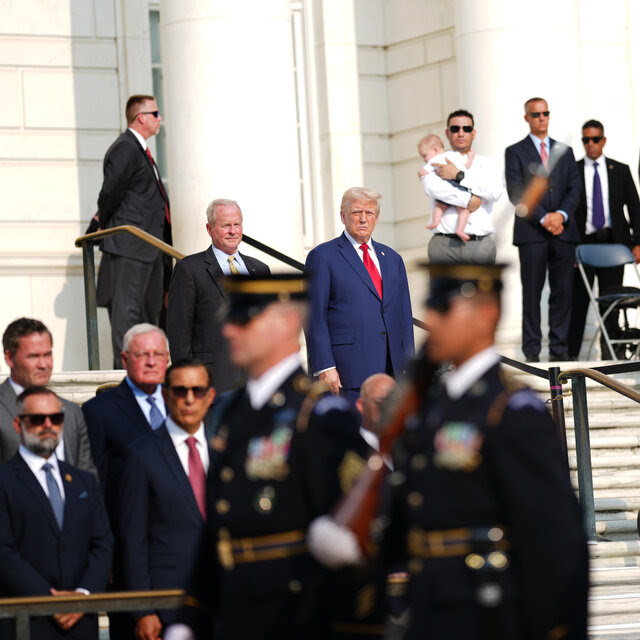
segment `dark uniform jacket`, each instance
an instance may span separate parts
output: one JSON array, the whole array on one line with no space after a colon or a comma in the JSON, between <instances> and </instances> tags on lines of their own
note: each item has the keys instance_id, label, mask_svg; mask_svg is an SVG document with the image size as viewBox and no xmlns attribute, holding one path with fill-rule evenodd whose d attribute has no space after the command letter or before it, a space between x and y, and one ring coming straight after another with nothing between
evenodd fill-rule
<instances>
[{"instance_id":1,"label":"dark uniform jacket","mask_svg":"<svg viewBox=\"0 0 640 640\"><path fill-rule=\"evenodd\" d=\"M412 576L410 588L411 618L407 638L542 640L549 638L577 639L586 637L587 555L580 513L550 414L534 392L525 389L509 393L502 382L498 364L479 378L459 400L448 399L443 385L437 385L425 402L426 409L406 429L398 470L406 480L396 489L391 537L397 553L406 555ZM505 531L503 540L492 544L489 539L500 537L488 531L500 527ZM494 608L479 605L482 597L501 604ZM501 555L489 556L494 551L502 551Z\"/></svg>"}]
</instances>

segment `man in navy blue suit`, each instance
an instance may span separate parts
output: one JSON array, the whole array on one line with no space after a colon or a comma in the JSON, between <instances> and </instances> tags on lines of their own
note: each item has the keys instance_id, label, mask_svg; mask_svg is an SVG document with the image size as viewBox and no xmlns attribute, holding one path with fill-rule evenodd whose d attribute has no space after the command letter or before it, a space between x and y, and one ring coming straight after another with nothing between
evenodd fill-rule
<instances>
[{"instance_id":1,"label":"man in navy blue suit","mask_svg":"<svg viewBox=\"0 0 640 640\"><path fill-rule=\"evenodd\" d=\"M206 478L210 457L203 419L215 396L209 373L204 364L184 358L168 368L163 392L169 414L164 425L141 439L130 448L120 486L120 508L117 536L123 559L123 580L126 589L139 590L181 588L185 587L205 530L205 506ZM147 611L136 613L135 635L139 640L156 639L167 625L176 620L176 611Z\"/></svg>"},{"instance_id":2,"label":"man in navy blue suit","mask_svg":"<svg viewBox=\"0 0 640 640\"><path fill-rule=\"evenodd\" d=\"M526 101L524 119L529 124L530 134L519 142L507 148L505 154L505 172L508 194L512 203L517 204L535 173L532 169L542 166L548 173L549 187L537 206L526 217L515 217L513 244L519 248L523 302L522 315L522 350L528 362L539 362L541 348L540 301L547 271L549 276L549 353L551 361L568 360L568 338L570 319L575 245L581 240L574 216L580 194L580 181L573 152L568 146L556 160L554 147L560 143L548 137L549 109L545 99L536 97Z\"/></svg>"},{"instance_id":3,"label":"man in navy blue suit","mask_svg":"<svg viewBox=\"0 0 640 640\"><path fill-rule=\"evenodd\" d=\"M106 512L97 483L93 475L57 459L55 451L62 435L64 413L61 403L55 394L45 387L28 387L18 397L14 428L20 435L21 443L15 456L0 467L0 593L9 596L86 594L105 591L111 560L113 541ZM30 623L31 637L40 640L71 638L78 640L98 640L98 615L65 613L47 617L32 618Z\"/></svg>"},{"instance_id":4,"label":"man in navy blue suit","mask_svg":"<svg viewBox=\"0 0 640 640\"><path fill-rule=\"evenodd\" d=\"M355 187L347 190L343 195L340 212L345 229L342 235L313 249L308 255L304 271L311 276L311 305L309 327L306 336L311 372L329 385L333 393L342 393L354 400L358 397L361 383L373 373L384 372L396 377L403 372L406 362L414 353L414 345L411 304L405 266L399 254L389 247L373 241L371 235L379 219L381 195L368 189Z\"/></svg>"}]
</instances>

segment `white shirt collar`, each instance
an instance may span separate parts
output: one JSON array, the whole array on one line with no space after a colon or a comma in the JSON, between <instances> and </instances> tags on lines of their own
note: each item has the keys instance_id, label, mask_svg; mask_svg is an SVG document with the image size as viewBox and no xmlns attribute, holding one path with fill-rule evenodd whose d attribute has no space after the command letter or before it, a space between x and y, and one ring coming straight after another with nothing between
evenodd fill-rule
<instances>
[{"instance_id":1,"label":"white shirt collar","mask_svg":"<svg viewBox=\"0 0 640 640\"><path fill-rule=\"evenodd\" d=\"M246 385L246 389L252 408L255 410L261 409L289 376L302 365L298 351L286 357L268 370L258 378L249 378Z\"/></svg>"},{"instance_id":2,"label":"white shirt collar","mask_svg":"<svg viewBox=\"0 0 640 640\"><path fill-rule=\"evenodd\" d=\"M463 396L470 387L487 371L493 366L499 362L499 357L493 347L488 347L474 356L452 371L447 377L445 381L447 392L450 398L456 400Z\"/></svg>"},{"instance_id":3,"label":"white shirt collar","mask_svg":"<svg viewBox=\"0 0 640 640\"><path fill-rule=\"evenodd\" d=\"M9 378L9 382L16 395L17 396L21 394L24 390L24 387L22 386L16 382L10 377Z\"/></svg>"},{"instance_id":4,"label":"white shirt collar","mask_svg":"<svg viewBox=\"0 0 640 640\"><path fill-rule=\"evenodd\" d=\"M164 405L164 400L162 394L162 384L157 384L156 388L152 394L148 394L141 390L127 375L125 379L133 393L136 398L145 398L149 395L153 396L157 403Z\"/></svg>"},{"instance_id":5,"label":"white shirt collar","mask_svg":"<svg viewBox=\"0 0 640 640\"><path fill-rule=\"evenodd\" d=\"M59 467L56 455L53 452L47 459L32 452L20 443L18 452L35 475L42 470L43 465L47 462L51 465L53 469L59 473Z\"/></svg>"},{"instance_id":6,"label":"white shirt collar","mask_svg":"<svg viewBox=\"0 0 640 640\"><path fill-rule=\"evenodd\" d=\"M204 448L208 447L207 446L203 422L201 422L195 433L191 434L186 431L174 422L170 416L167 416L165 423L168 433L176 445L185 442L188 438L192 436L196 439L198 444Z\"/></svg>"},{"instance_id":7,"label":"white shirt collar","mask_svg":"<svg viewBox=\"0 0 640 640\"><path fill-rule=\"evenodd\" d=\"M348 240L349 240L356 250L360 249L360 247L362 243L355 240L345 229L344 233ZM375 250L372 244L372 239L371 236L366 244L368 245L368 246L370 250L375 252Z\"/></svg>"},{"instance_id":8,"label":"white shirt collar","mask_svg":"<svg viewBox=\"0 0 640 640\"><path fill-rule=\"evenodd\" d=\"M140 133L133 129L129 127L128 130L132 133L133 133L136 138L146 152L148 146L146 140Z\"/></svg>"},{"instance_id":9,"label":"white shirt collar","mask_svg":"<svg viewBox=\"0 0 640 640\"><path fill-rule=\"evenodd\" d=\"M596 161L598 164L598 168L605 168L606 166L606 159L604 155L603 154L595 160L593 160L585 156L584 161L586 166L593 167L593 165Z\"/></svg>"}]
</instances>

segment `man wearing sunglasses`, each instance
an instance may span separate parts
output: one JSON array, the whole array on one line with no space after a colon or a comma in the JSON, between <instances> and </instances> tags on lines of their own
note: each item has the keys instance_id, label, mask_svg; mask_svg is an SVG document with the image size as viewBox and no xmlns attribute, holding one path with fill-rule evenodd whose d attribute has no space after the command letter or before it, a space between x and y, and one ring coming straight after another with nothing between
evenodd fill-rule
<instances>
[{"instance_id":1,"label":"man wearing sunglasses","mask_svg":"<svg viewBox=\"0 0 640 640\"><path fill-rule=\"evenodd\" d=\"M19 318L8 325L3 335L3 346L5 360L10 370L10 375L0 386L0 462L4 462L14 456L20 443L20 438L12 426L16 413L16 399L25 388L36 385L45 386L49 384L53 370L52 335L42 321L30 318ZM92 457L86 423L80 407L73 402L61 398L65 414L65 431L56 451L58 458L98 476Z\"/></svg>"},{"instance_id":2,"label":"man wearing sunglasses","mask_svg":"<svg viewBox=\"0 0 640 640\"><path fill-rule=\"evenodd\" d=\"M581 243L619 243L631 247L636 261L640 263L640 200L628 165L616 161L604 156L603 151L606 141L603 124L595 119L584 123L582 130L582 140L587 157L577 162L581 186L579 203L575 213ZM588 295L577 267L574 272L573 297L569 338L569 355L577 359L580 352L589 302ZM606 269L586 269L590 284L597 275L599 291L622 285L624 267ZM607 328L611 335L618 327L617 314L612 314L606 320ZM601 340L602 358L607 359L610 355L605 342Z\"/></svg>"},{"instance_id":3,"label":"man wearing sunglasses","mask_svg":"<svg viewBox=\"0 0 640 640\"><path fill-rule=\"evenodd\" d=\"M99 224L103 229L126 225L136 226L161 240L170 241L169 199L148 147L148 139L158 133L162 120L155 98L148 95L134 95L128 99L125 112L128 128L119 136L106 153L103 166L104 180L98 199ZM158 325L162 305L164 264L163 255L159 250L127 233L106 237L100 247L108 259L111 301L111 329L115 368L120 368L123 334L134 324L145 322Z\"/></svg>"},{"instance_id":4,"label":"man wearing sunglasses","mask_svg":"<svg viewBox=\"0 0 640 640\"><path fill-rule=\"evenodd\" d=\"M62 435L64 418L63 404L53 392L43 386L30 386L18 396L13 426L21 441L18 452L0 468L0 590L4 596L63 596L103 592L106 586L112 555L113 539L103 501L95 477L57 458L56 451ZM98 640L98 614L60 613L52 616L32 617L30 623L30 637L45 640L72 638L80 640Z\"/></svg>"},{"instance_id":5,"label":"man wearing sunglasses","mask_svg":"<svg viewBox=\"0 0 640 640\"><path fill-rule=\"evenodd\" d=\"M428 245L429 261L458 263L462 262L495 261L496 251L492 213L493 203L498 200L504 189L502 174L497 164L485 156L474 154L473 161L469 169L461 171L449 160L444 164L434 164L435 171L425 176L423 183L427 196L450 205L445 211ZM445 134L453 151L466 155L470 154L476 134L473 116L468 110L460 109L449 114ZM469 208L471 215L464 231L470 240L466 242L456 235L458 217L457 206ZM458 182L465 190L457 188L447 180Z\"/></svg>"},{"instance_id":6,"label":"man wearing sunglasses","mask_svg":"<svg viewBox=\"0 0 640 640\"><path fill-rule=\"evenodd\" d=\"M507 148L505 152L505 173L509 198L514 205L518 204L535 173L539 172L549 179L549 187L533 211L524 216L515 216L513 243L518 247L522 288L522 350L527 362L539 362L542 341L540 303L542 291L548 271L549 285L549 354L551 362L569 360L568 345L575 245L581 240L574 213L578 203L580 184L577 168L572 150L549 137L548 130L550 110L545 99L534 97L526 101L524 118L531 132L521 141Z\"/></svg>"},{"instance_id":7,"label":"man wearing sunglasses","mask_svg":"<svg viewBox=\"0 0 640 640\"><path fill-rule=\"evenodd\" d=\"M185 359L175 363L167 370L163 391L168 414L164 425L136 442L129 450L120 487L118 528L115 533L122 553L124 588L134 590L184 588L202 541L205 527L206 505L206 475L212 453L209 449L203 419L215 396L207 368L197 360ZM176 620L176 611L140 611L133 614L131 622L138 640L156 640L165 626Z\"/></svg>"}]
</instances>

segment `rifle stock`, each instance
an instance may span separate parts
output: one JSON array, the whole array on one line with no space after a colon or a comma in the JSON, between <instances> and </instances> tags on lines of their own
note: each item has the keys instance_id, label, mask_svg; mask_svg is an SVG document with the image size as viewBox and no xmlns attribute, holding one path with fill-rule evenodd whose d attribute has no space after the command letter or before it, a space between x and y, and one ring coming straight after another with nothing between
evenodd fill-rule
<instances>
[{"instance_id":1,"label":"rifle stock","mask_svg":"<svg viewBox=\"0 0 640 640\"><path fill-rule=\"evenodd\" d=\"M401 386L389 418L381 434L379 452L372 454L369 458L365 468L351 489L339 503L332 516L335 522L350 529L356 537L362 552L366 554L371 547L371 525L378 513L381 485L389 469L383 462L384 457L390 455L394 445L404 429L407 418L416 412L426 391L433 381L439 366L427 359L424 346L420 354L413 362L410 374L405 385Z\"/></svg>"}]
</instances>

